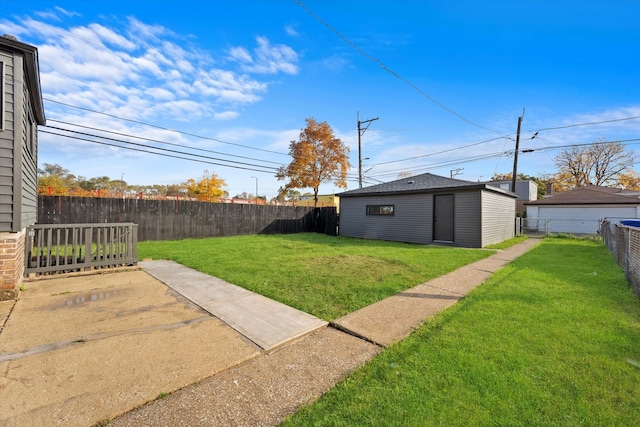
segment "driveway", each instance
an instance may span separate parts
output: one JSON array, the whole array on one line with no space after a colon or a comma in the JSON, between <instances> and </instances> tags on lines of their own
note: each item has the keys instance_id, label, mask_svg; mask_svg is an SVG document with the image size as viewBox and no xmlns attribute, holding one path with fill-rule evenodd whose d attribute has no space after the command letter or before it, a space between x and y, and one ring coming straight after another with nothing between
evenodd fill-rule
<instances>
[{"instance_id":1,"label":"driveway","mask_svg":"<svg viewBox=\"0 0 640 427\"><path fill-rule=\"evenodd\" d=\"M47 425L87 426L126 412L158 397L236 365L261 353L260 348L230 327L181 296L142 270L131 270L112 273L76 276L26 282L18 301L0 301L0 426Z\"/></svg>"}]
</instances>

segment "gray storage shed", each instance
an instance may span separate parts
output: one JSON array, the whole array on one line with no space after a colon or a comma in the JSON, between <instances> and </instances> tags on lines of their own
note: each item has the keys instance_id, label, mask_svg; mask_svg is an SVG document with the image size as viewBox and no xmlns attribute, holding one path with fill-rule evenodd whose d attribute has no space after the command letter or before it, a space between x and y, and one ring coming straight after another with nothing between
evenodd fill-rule
<instances>
[{"instance_id":1,"label":"gray storage shed","mask_svg":"<svg viewBox=\"0 0 640 427\"><path fill-rule=\"evenodd\" d=\"M340 235L349 237L426 244L436 243L462 247L480 248L512 238L515 233L515 209L517 194L491 185L449 178L428 173L338 194L340 198Z\"/></svg>"}]
</instances>

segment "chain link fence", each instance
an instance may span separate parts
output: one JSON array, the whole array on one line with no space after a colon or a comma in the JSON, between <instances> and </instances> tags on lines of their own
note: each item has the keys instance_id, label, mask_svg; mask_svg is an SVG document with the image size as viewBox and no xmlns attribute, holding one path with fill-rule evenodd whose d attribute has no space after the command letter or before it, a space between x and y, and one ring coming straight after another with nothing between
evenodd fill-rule
<instances>
[{"instance_id":1,"label":"chain link fence","mask_svg":"<svg viewBox=\"0 0 640 427\"><path fill-rule=\"evenodd\" d=\"M607 219L603 219L600 223L599 233L607 247L612 252L617 263L624 269L626 279L631 285L638 297L640 297L640 228L614 223Z\"/></svg>"}]
</instances>

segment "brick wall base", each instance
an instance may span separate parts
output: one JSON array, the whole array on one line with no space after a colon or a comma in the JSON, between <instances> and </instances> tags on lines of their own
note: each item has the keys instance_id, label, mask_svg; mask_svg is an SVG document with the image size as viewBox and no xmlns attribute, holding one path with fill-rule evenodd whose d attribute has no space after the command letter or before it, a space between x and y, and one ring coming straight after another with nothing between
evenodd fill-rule
<instances>
[{"instance_id":1,"label":"brick wall base","mask_svg":"<svg viewBox=\"0 0 640 427\"><path fill-rule=\"evenodd\" d=\"M17 233L4 232L0 233L0 289L11 289L19 287L24 278L25 262L25 244L26 228Z\"/></svg>"}]
</instances>

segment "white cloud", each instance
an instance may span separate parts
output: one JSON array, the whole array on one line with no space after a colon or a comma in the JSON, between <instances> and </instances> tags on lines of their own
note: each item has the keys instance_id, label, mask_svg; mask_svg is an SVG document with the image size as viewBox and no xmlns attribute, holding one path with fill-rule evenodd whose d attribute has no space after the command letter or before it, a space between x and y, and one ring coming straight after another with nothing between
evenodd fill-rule
<instances>
[{"instance_id":1,"label":"white cloud","mask_svg":"<svg viewBox=\"0 0 640 427\"><path fill-rule=\"evenodd\" d=\"M60 21L61 19L57 13L53 11L37 11L33 13L39 17L43 19L53 20L56 21Z\"/></svg>"},{"instance_id":2,"label":"white cloud","mask_svg":"<svg viewBox=\"0 0 640 427\"><path fill-rule=\"evenodd\" d=\"M128 50L132 50L136 48L136 44L132 42L114 31L103 26L98 24L90 24L87 28L91 31L96 35L98 40L106 42L115 46Z\"/></svg>"},{"instance_id":3,"label":"white cloud","mask_svg":"<svg viewBox=\"0 0 640 427\"><path fill-rule=\"evenodd\" d=\"M240 62L243 70L250 73L269 74L274 74L280 72L293 75L298 73L299 69L297 64L298 60L297 54L291 47L281 44L272 46L266 37L256 37L258 45L253 51L253 56L251 56L248 50L242 47L235 47L230 50L230 59Z\"/></svg>"},{"instance_id":4,"label":"white cloud","mask_svg":"<svg viewBox=\"0 0 640 427\"><path fill-rule=\"evenodd\" d=\"M161 25L149 25L142 22L133 17L128 17L128 34L132 39L144 44L160 40L161 36L169 35L171 32Z\"/></svg>"},{"instance_id":5,"label":"white cloud","mask_svg":"<svg viewBox=\"0 0 640 427\"><path fill-rule=\"evenodd\" d=\"M170 91L164 88L156 87L145 90L146 94L159 101L170 101L175 99L174 94Z\"/></svg>"},{"instance_id":6,"label":"white cloud","mask_svg":"<svg viewBox=\"0 0 640 427\"><path fill-rule=\"evenodd\" d=\"M237 118L240 114L236 111L225 111L221 112L217 112L213 114L216 119L224 121L225 120L231 120Z\"/></svg>"},{"instance_id":7,"label":"white cloud","mask_svg":"<svg viewBox=\"0 0 640 427\"><path fill-rule=\"evenodd\" d=\"M68 17L71 17L80 16L80 14L76 12L70 11L58 6L55 6L55 10L64 15Z\"/></svg>"},{"instance_id":8,"label":"white cloud","mask_svg":"<svg viewBox=\"0 0 640 427\"><path fill-rule=\"evenodd\" d=\"M237 61L245 63L252 63L253 61L252 57L251 56L247 50L243 47L235 47L230 50L229 54L230 54L231 58Z\"/></svg>"},{"instance_id":9,"label":"white cloud","mask_svg":"<svg viewBox=\"0 0 640 427\"><path fill-rule=\"evenodd\" d=\"M125 135L132 135L197 147L220 146L221 144L143 125L140 123L157 123L163 127L180 129L246 145L286 152L290 141L298 136L299 129L268 132L249 130L224 137L218 124L238 119L248 105L259 102L269 89L270 82L263 75L298 73L298 56L290 46L270 43L265 37L258 37L254 46L236 46L226 51L206 51L194 45L189 37L177 34L162 26L146 24L132 17L112 25L106 17L79 25L68 25L65 17L73 14L57 10L57 15L48 16L46 20L32 16L19 20L0 19L0 29L38 47L43 95L50 126L66 127L61 122L74 123L117 132L122 135L104 134L115 139L128 139ZM114 167L127 173L128 181L144 183L145 165L172 164L166 158L96 143L52 135L43 132L40 141L41 161L60 163L77 174L99 176ZM225 153L246 155L243 149L223 144ZM219 171L213 166L225 179L233 172L227 168ZM189 172L194 166L187 162L178 166ZM265 174L265 180L273 179L267 173L255 172ZM76 163L79 158L84 159L81 166ZM103 133L99 130L87 130L92 133ZM140 140L129 139L137 143L146 143ZM260 162L264 158L256 154ZM64 103L81 109L68 107ZM283 155L283 162L289 160Z\"/></svg>"},{"instance_id":10,"label":"white cloud","mask_svg":"<svg viewBox=\"0 0 640 427\"><path fill-rule=\"evenodd\" d=\"M300 34L293 26L289 25L288 25L284 28L287 35L295 37L299 36Z\"/></svg>"}]
</instances>

